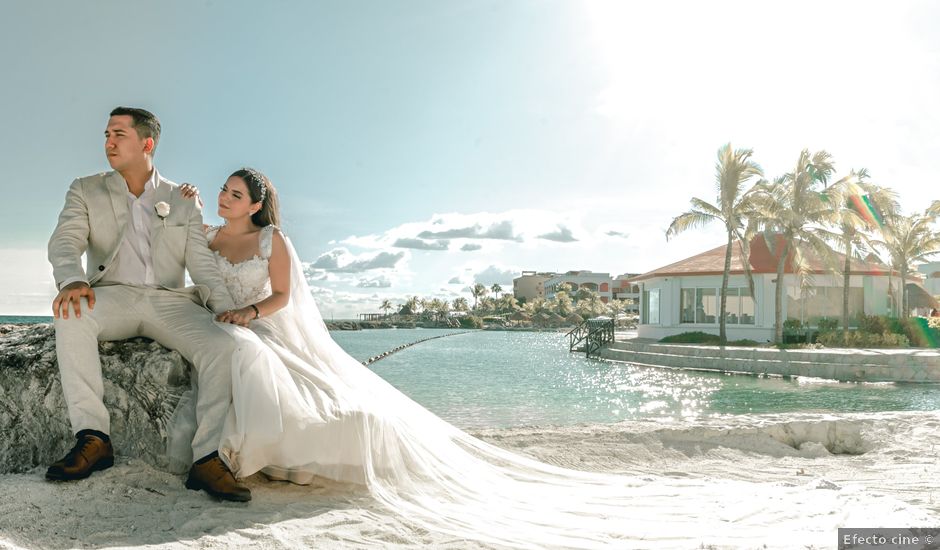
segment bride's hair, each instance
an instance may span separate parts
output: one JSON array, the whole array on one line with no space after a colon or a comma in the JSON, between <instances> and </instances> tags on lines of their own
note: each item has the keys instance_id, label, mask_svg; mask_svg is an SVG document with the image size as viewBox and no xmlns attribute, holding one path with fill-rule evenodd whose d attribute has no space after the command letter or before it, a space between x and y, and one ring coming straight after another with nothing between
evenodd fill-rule
<instances>
[{"instance_id":1,"label":"bride's hair","mask_svg":"<svg viewBox=\"0 0 940 550\"><path fill-rule=\"evenodd\" d=\"M250 217L255 226L264 227L269 225L280 226L279 203L276 190L267 176L255 169L246 167L233 172L230 177L239 177L246 183L252 202L262 202L261 209Z\"/></svg>"}]
</instances>

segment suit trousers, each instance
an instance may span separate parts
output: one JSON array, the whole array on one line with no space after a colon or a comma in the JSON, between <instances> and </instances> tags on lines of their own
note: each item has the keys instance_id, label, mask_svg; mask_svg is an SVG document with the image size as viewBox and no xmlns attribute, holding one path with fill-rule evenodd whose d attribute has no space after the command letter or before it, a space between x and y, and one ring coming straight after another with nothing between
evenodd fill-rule
<instances>
[{"instance_id":1,"label":"suit trousers","mask_svg":"<svg viewBox=\"0 0 940 550\"><path fill-rule=\"evenodd\" d=\"M194 459L199 459L218 449L222 430L232 398L231 358L239 345L234 338L213 320L215 315L183 294L162 289L124 285L94 287L96 300L94 309L89 309L86 300L82 299L82 315L78 319L70 308L69 319L58 318L54 322L57 356L62 385L73 432L89 428L110 434L110 418L103 402L103 381L97 341L120 340L140 336L148 337L179 353L194 365L199 389L196 410L197 429L192 442Z\"/></svg>"}]
</instances>

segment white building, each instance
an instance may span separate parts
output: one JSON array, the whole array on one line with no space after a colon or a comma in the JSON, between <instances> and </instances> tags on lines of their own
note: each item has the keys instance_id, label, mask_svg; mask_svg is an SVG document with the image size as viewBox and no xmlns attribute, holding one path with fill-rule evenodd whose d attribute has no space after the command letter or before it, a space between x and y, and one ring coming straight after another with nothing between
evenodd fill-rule
<instances>
[{"instance_id":1,"label":"white building","mask_svg":"<svg viewBox=\"0 0 940 550\"><path fill-rule=\"evenodd\" d=\"M718 333L719 296L724 266L725 244L706 252L654 270L631 279L630 283L639 285L641 294L639 337L659 339L666 336L691 331ZM774 337L776 272L777 260L767 247L761 235L752 240L750 260L755 289L752 295L743 267L741 247L734 243L727 299L727 335L732 340L748 338L757 341L772 341ZM785 293L783 297L784 319L795 318L812 327L821 317L841 318L843 295L843 279L841 275L833 275L807 250L802 250L810 264L811 286L801 289L789 259L784 274ZM900 278L895 274L889 290L889 267L874 261L853 260L850 275L849 306L850 324L854 324L859 313L885 315L892 314L893 298L900 287Z\"/></svg>"},{"instance_id":2,"label":"white building","mask_svg":"<svg viewBox=\"0 0 940 550\"><path fill-rule=\"evenodd\" d=\"M639 285L631 281L640 274L628 273L619 275L613 281L611 289L613 299L626 300L627 304L625 308L626 313L639 314L640 294Z\"/></svg>"},{"instance_id":3,"label":"white building","mask_svg":"<svg viewBox=\"0 0 940 550\"><path fill-rule=\"evenodd\" d=\"M940 262L931 262L920 265L917 270L925 277L923 285L927 292L933 296L940 296Z\"/></svg>"}]
</instances>

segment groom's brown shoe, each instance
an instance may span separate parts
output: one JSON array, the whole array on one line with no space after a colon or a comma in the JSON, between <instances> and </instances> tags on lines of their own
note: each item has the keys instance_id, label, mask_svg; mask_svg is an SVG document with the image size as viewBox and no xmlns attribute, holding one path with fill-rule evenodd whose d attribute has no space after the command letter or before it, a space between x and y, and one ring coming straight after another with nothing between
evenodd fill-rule
<instances>
[{"instance_id":1,"label":"groom's brown shoe","mask_svg":"<svg viewBox=\"0 0 940 550\"><path fill-rule=\"evenodd\" d=\"M106 469L112 466L114 462L113 448L107 435L91 430L81 430L76 434L77 442L64 458L50 465L46 473L46 480L59 481L75 480L87 478L92 472Z\"/></svg>"},{"instance_id":2,"label":"groom's brown shoe","mask_svg":"<svg viewBox=\"0 0 940 550\"><path fill-rule=\"evenodd\" d=\"M185 484L188 489L195 490L204 490L211 495L219 499L240 502L246 502L251 500L251 493L248 487L237 481L231 471L219 457L217 453L213 453L193 464Z\"/></svg>"}]
</instances>

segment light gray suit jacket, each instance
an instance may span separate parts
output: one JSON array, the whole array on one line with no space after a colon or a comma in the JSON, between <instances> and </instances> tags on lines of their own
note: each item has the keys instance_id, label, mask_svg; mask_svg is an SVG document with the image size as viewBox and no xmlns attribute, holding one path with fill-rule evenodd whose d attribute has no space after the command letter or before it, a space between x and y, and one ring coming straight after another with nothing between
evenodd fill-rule
<instances>
[{"instance_id":1,"label":"light gray suit jacket","mask_svg":"<svg viewBox=\"0 0 940 550\"><path fill-rule=\"evenodd\" d=\"M48 245L48 253L57 287L65 280L82 280L94 287L113 265L129 219L126 183L119 173L112 171L76 179L69 188L64 206ZM154 203L167 202L171 211L164 221L154 215L151 230L151 246L155 283L165 289L190 295L193 300L219 312L234 308L234 302L225 285L204 233L201 209L194 200L183 198L178 185L162 177L157 173ZM195 286L185 287L185 272L187 268ZM87 272L80 263L82 253L87 253Z\"/></svg>"}]
</instances>

